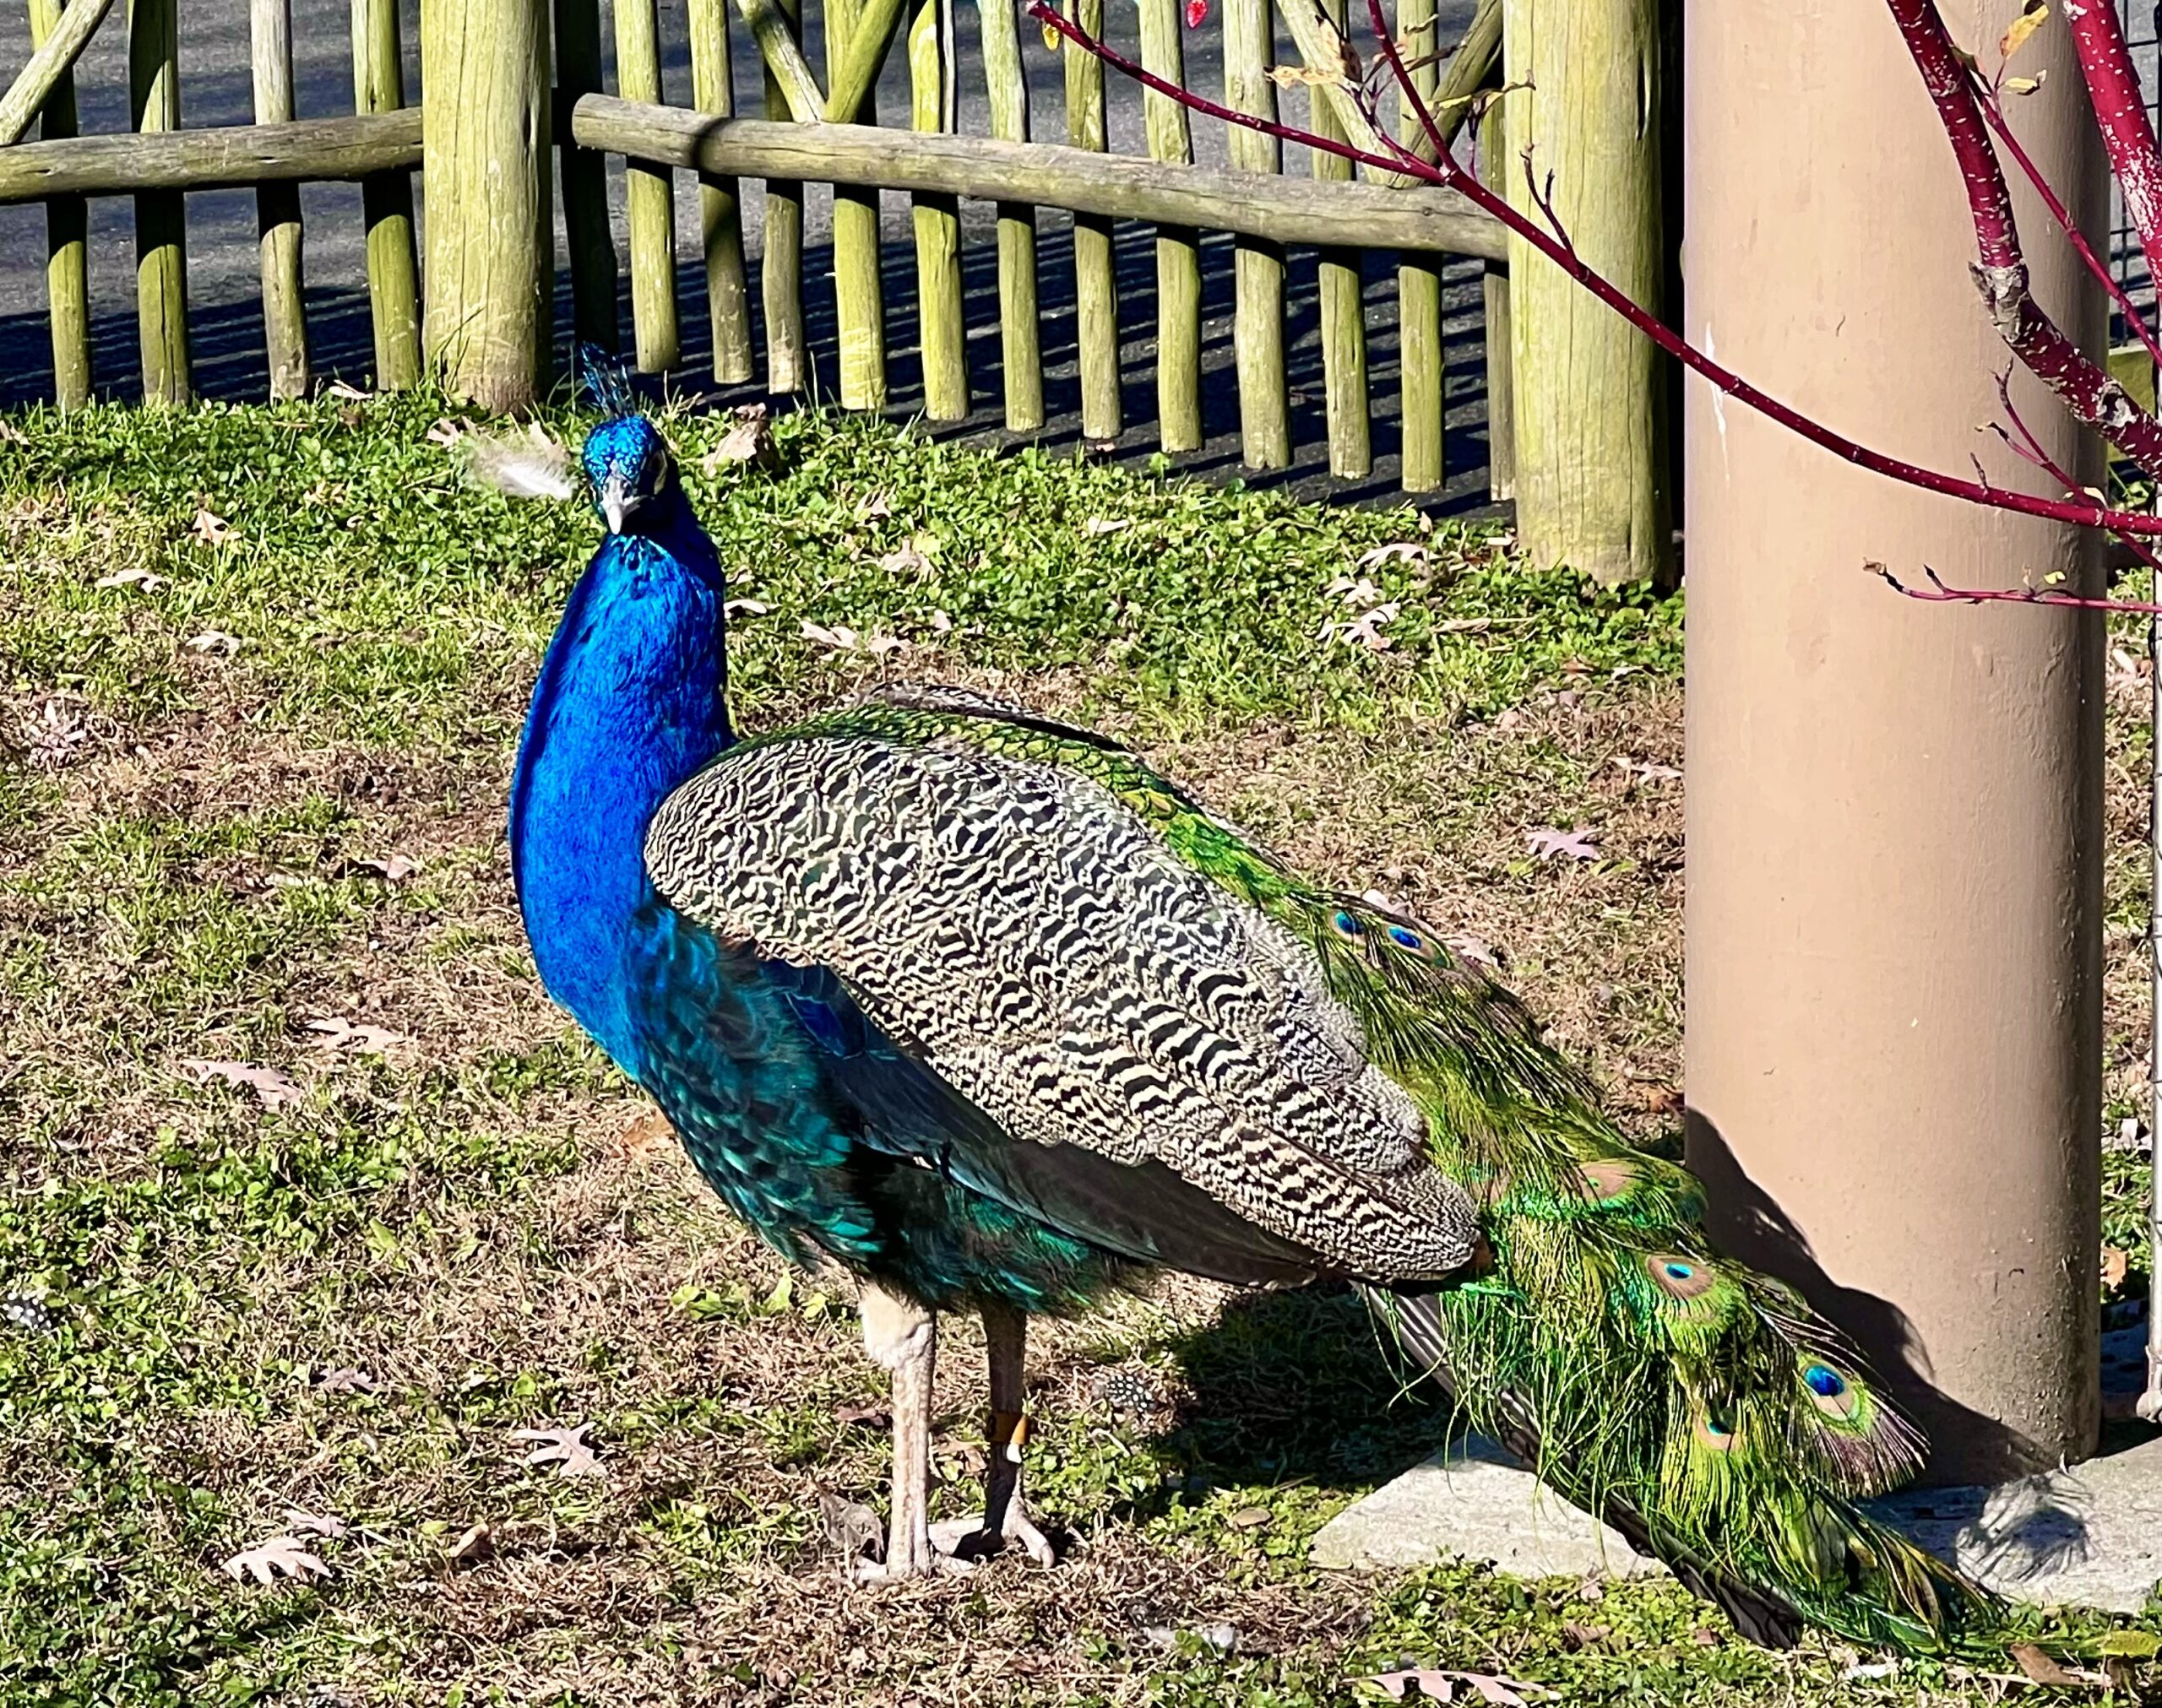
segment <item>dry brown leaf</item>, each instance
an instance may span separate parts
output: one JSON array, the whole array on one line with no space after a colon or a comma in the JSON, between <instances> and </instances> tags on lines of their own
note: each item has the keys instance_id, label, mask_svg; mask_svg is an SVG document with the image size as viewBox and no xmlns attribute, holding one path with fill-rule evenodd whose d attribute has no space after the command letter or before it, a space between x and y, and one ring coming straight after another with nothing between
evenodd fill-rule
<instances>
[{"instance_id":1,"label":"dry brown leaf","mask_svg":"<svg viewBox=\"0 0 2162 1708\"><path fill-rule=\"evenodd\" d=\"M316 1555L308 1552L297 1537L280 1535L237 1553L224 1562L223 1570L237 1581L251 1576L260 1585L271 1585L279 1575L301 1581L330 1576L330 1569Z\"/></svg>"},{"instance_id":2,"label":"dry brown leaf","mask_svg":"<svg viewBox=\"0 0 2162 1708\"><path fill-rule=\"evenodd\" d=\"M728 465L751 464L769 468L777 458L767 407L762 403L739 407L733 423L702 461L702 469L710 476Z\"/></svg>"},{"instance_id":3,"label":"dry brown leaf","mask_svg":"<svg viewBox=\"0 0 2162 1708\"><path fill-rule=\"evenodd\" d=\"M318 1385L321 1391L329 1394L362 1393L375 1391L376 1385L366 1371L356 1368L344 1367L325 1372L318 1380Z\"/></svg>"},{"instance_id":4,"label":"dry brown leaf","mask_svg":"<svg viewBox=\"0 0 2162 1708\"><path fill-rule=\"evenodd\" d=\"M331 1514L312 1514L301 1508L287 1507L285 1516L291 1531L309 1532L334 1539L342 1539L347 1533L350 1526L341 1518Z\"/></svg>"},{"instance_id":5,"label":"dry brown leaf","mask_svg":"<svg viewBox=\"0 0 2162 1708\"><path fill-rule=\"evenodd\" d=\"M386 882L394 884L403 882L422 869L420 862L403 854L394 853L383 859L366 858L350 861L345 870L348 875L377 877Z\"/></svg>"},{"instance_id":6,"label":"dry brown leaf","mask_svg":"<svg viewBox=\"0 0 2162 1708\"><path fill-rule=\"evenodd\" d=\"M318 1048L355 1051L369 1054L381 1054L394 1046L410 1041L403 1034L377 1026L354 1022L340 1017L329 1017L309 1019L303 1023L307 1030L319 1035Z\"/></svg>"},{"instance_id":7,"label":"dry brown leaf","mask_svg":"<svg viewBox=\"0 0 2162 1708\"><path fill-rule=\"evenodd\" d=\"M513 1432L513 1440L534 1444L533 1448L520 1461L527 1466L557 1463L562 1477L602 1474L595 1450L584 1438L594 1426L589 1423L575 1426L535 1430L524 1429Z\"/></svg>"},{"instance_id":8,"label":"dry brown leaf","mask_svg":"<svg viewBox=\"0 0 2162 1708\"><path fill-rule=\"evenodd\" d=\"M302 1095L301 1087L288 1076L275 1069L247 1063L189 1058L183 1060L182 1065L198 1075L199 1082L206 1083L214 1079L253 1091L266 1109L276 1109L298 1102Z\"/></svg>"},{"instance_id":9,"label":"dry brown leaf","mask_svg":"<svg viewBox=\"0 0 2162 1708\"><path fill-rule=\"evenodd\" d=\"M2020 15L2014 19L2001 38L1999 50L2002 60L2009 61L2045 22L2049 15L2049 8L2045 0L2028 0Z\"/></svg>"},{"instance_id":10,"label":"dry brown leaf","mask_svg":"<svg viewBox=\"0 0 2162 1708\"><path fill-rule=\"evenodd\" d=\"M216 515L204 505L198 509L190 526L190 534L201 544L214 546L224 544L233 536L234 530L226 520Z\"/></svg>"},{"instance_id":11,"label":"dry brown leaf","mask_svg":"<svg viewBox=\"0 0 2162 1708\"><path fill-rule=\"evenodd\" d=\"M451 1543L446 1550L447 1557L455 1562L476 1562L487 1557L492 1550L494 1532L492 1526L484 1522L472 1525Z\"/></svg>"},{"instance_id":12,"label":"dry brown leaf","mask_svg":"<svg viewBox=\"0 0 2162 1708\"><path fill-rule=\"evenodd\" d=\"M1595 832L1580 825L1569 832L1545 826L1527 832L1527 848L1535 858L1549 861L1563 858L1581 861L1596 860L1601 855L1594 839Z\"/></svg>"},{"instance_id":13,"label":"dry brown leaf","mask_svg":"<svg viewBox=\"0 0 2162 1708\"><path fill-rule=\"evenodd\" d=\"M2083 1680L2062 1666L2035 1644L2022 1642L2011 1645L2009 1652L2027 1679L2037 1684L2057 1687L2075 1686Z\"/></svg>"},{"instance_id":14,"label":"dry brown leaf","mask_svg":"<svg viewBox=\"0 0 2162 1708\"><path fill-rule=\"evenodd\" d=\"M1130 529L1133 525L1131 518L1102 517L1092 517L1084 520L1081 526L1081 531L1085 537L1097 538L1116 534Z\"/></svg>"},{"instance_id":15,"label":"dry brown leaf","mask_svg":"<svg viewBox=\"0 0 2162 1708\"><path fill-rule=\"evenodd\" d=\"M235 653L243 643L242 637L225 632L212 630L194 636L183 643L188 649L205 655L215 653L229 657Z\"/></svg>"},{"instance_id":16,"label":"dry brown leaf","mask_svg":"<svg viewBox=\"0 0 2162 1708\"><path fill-rule=\"evenodd\" d=\"M95 588L106 589L138 586L148 593L166 584L168 579L141 567L129 567L98 578L92 583Z\"/></svg>"},{"instance_id":17,"label":"dry brown leaf","mask_svg":"<svg viewBox=\"0 0 2162 1708\"><path fill-rule=\"evenodd\" d=\"M2116 1247L2105 1245L2101 1251L2101 1280L2105 1289L2114 1290L2123 1284L2128 1272L2128 1256L2125 1251Z\"/></svg>"},{"instance_id":18,"label":"dry brown leaf","mask_svg":"<svg viewBox=\"0 0 2162 1708\"><path fill-rule=\"evenodd\" d=\"M1267 1508L1250 1505L1233 1512L1225 1520L1229 1528L1241 1531L1257 1530L1268 1526L1272 1516Z\"/></svg>"}]
</instances>

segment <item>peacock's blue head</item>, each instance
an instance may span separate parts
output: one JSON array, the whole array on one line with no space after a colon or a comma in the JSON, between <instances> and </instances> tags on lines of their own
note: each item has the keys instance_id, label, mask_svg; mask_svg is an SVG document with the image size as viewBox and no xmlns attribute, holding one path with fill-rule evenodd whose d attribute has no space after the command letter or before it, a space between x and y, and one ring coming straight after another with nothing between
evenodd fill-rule
<instances>
[{"instance_id":1,"label":"peacock's blue head","mask_svg":"<svg viewBox=\"0 0 2162 1708\"><path fill-rule=\"evenodd\" d=\"M654 502L670 491L676 479L671 455L659 430L644 415L631 413L611 416L592 429L584 443L583 460L598 507L611 534L638 533L655 509Z\"/></svg>"}]
</instances>

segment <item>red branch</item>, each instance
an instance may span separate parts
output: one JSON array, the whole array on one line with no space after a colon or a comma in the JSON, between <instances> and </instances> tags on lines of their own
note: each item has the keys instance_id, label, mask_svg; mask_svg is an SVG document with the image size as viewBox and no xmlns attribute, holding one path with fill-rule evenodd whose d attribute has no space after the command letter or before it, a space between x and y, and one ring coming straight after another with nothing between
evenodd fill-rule
<instances>
[{"instance_id":1,"label":"red branch","mask_svg":"<svg viewBox=\"0 0 2162 1708\"><path fill-rule=\"evenodd\" d=\"M2162 366L2162 347L2138 309L2110 269L2095 252L2065 203L2018 140L2009 122L1998 90L1984 83L1978 71L1970 70L1969 76L1986 122L2038 195L2089 272L2116 304L2132 333L2139 339L2158 366Z\"/></svg>"},{"instance_id":2,"label":"red branch","mask_svg":"<svg viewBox=\"0 0 2162 1708\"><path fill-rule=\"evenodd\" d=\"M2151 277L2162 287L2162 160L2113 0L2066 0L2063 10L2087 84L2091 106L2123 197L2127 215L2139 234Z\"/></svg>"},{"instance_id":3,"label":"red branch","mask_svg":"<svg viewBox=\"0 0 2162 1708\"><path fill-rule=\"evenodd\" d=\"M1043 0L1031 0L1028 14L1041 25L1147 87L1195 111L1315 149L1454 190L1499 221L1670 355L1723 393L1847 463L1924 491L2004 511L2130 534L2162 535L2162 517L2110 510L2102 504L2048 499L2007 491L1925 468L1860 445L1786 405L1725 368L1669 328L1557 240L1464 170L1444 149L1434 162L1409 155L1389 159L1277 122L1235 111L1155 75L1089 35ZM1383 23L1375 33L1402 83L1402 63ZM1406 85L1405 103L1431 128L1433 117ZM1377 14L1380 0L1369 0Z\"/></svg>"},{"instance_id":4,"label":"red branch","mask_svg":"<svg viewBox=\"0 0 2162 1708\"><path fill-rule=\"evenodd\" d=\"M2100 432L2144 470L2162 475L2162 425L2138 406L2116 382L2068 340L2032 299L2010 196L1965 62L1959 57L1933 0L1888 0L1891 12L1920 73L1960 169L1980 254L1972 273L1996 330L2023 365L2052 390L2075 419Z\"/></svg>"},{"instance_id":5,"label":"red branch","mask_svg":"<svg viewBox=\"0 0 2162 1708\"><path fill-rule=\"evenodd\" d=\"M1924 589L1901 583L1885 564L1872 562L1864 566L1866 572L1881 578L1894 591L1909 599L1924 602L1972 604L2005 603L2056 607L2087 611L2162 615L2162 605L2151 601L2118 600L2031 588L1967 588L1947 586L1932 568L1924 567L1931 586Z\"/></svg>"}]
</instances>

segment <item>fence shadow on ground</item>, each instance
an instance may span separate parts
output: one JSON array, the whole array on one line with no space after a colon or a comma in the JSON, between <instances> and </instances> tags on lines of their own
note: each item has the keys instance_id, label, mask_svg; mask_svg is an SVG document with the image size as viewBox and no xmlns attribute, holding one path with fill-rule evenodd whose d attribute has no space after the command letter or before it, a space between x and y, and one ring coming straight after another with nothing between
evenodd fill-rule
<instances>
[{"instance_id":1,"label":"fence shadow on ground","mask_svg":"<svg viewBox=\"0 0 2162 1708\"><path fill-rule=\"evenodd\" d=\"M1364 480L1339 481L1328 475L1317 260L1312 252L1291 252L1285 284L1285 342L1294 453L1291 468L1264 473L1241 469L1233 319L1233 239L1216 234L1202 238L1203 447L1170 459L1175 468L1208 480L1289 489L1301 496L1383 506L1401 502L1394 268L1387 254L1365 254L1374 469ZM1046 216L1040 227L1040 304L1046 423L1040 431L1019 436L1004 431L995 245L972 241L963 250L972 413L966 420L927 425L938 437L1072 451L1082 442L1071 224ZM1448 426L1446 486L1419 502L1442 514L1487 512L1486 382L1480 262L1458 259L1445 268L1444 321ZM1121 350L1125 431L1110 459L1145 467L1155 455L1154 240L1149 227L1122 225L1116 244L1122 325L1134 328ZM196 382L203 398L232 402L262 400L268 388L261 306L253 299L191 306L190 328ZM317 375L367 386L374 364L368 300L361 289L315 290L307 293L307 322ZM913 245L903 237L883 243L891 415L907 420L922 407ZM734 404L764 396L763 382L725 388L714 385L702 265L696 258L678 266L683 358L660 385L704 403ZM19 407L50 399L53 376L43 306L0 319L0 407ZM839 368L829 246L806 250L804 312L817 397L831 396ZM140 395L137 323L133 312L106 312L91 322L93 361L100 395L131 402ZM559 374L568 355L572 317L568 274L558 274L555 308ZM752 260L753 344L762 368L765 333ZM631 315L627 275L620 316L627 344Z\"/></svg>"}]
</instances>

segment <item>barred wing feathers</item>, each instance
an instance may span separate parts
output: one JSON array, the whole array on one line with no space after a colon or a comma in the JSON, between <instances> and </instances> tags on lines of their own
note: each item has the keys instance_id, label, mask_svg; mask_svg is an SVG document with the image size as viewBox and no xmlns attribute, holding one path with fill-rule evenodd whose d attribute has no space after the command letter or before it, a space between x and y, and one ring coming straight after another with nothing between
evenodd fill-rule
<instances>
[{"instance_id":1,"label":"barred wing feathers","mask_svg":"<svg viewBox=\"0 0 2162 1708\"><path fill-rule=\"evenodd\" d=\"M867 706L732 749L667 800L648 831L647 867L660 894L692 919L767 959L830 970L872 1024L994 1123L1008 1139L1002 1157L963 1135L970 1183L1033 1212L1062 1206L1029 1163L1074 1150L1133 1170L1137 1194L1168 1174L1252 1228L1263 1251L1304 1258L1305 1269L1393 1282L1439 1280L1463 1268L1476 1245L1476 1207L1429 1159L1428 1117L1369 1057L1356 1017L1331 994L1317 957L1286 929L1196 869L1113 787L1043 755L1001 751L981 735L1002 730L1014 745L1066 739L965 712ZM1067 1232L1130 1249L1083 1205L1068 1203ZM1180 1262L1176 1227L1157 1229L1155 1261Z\"/></svg>"}]
</instances>

